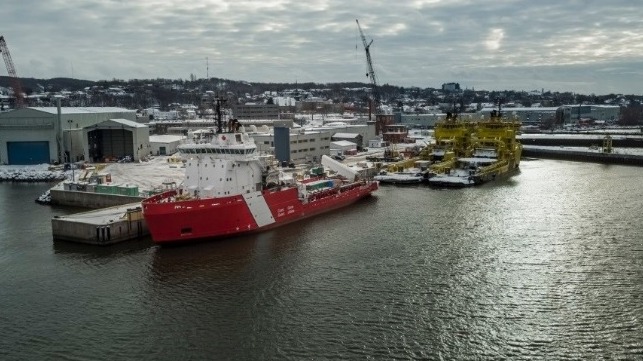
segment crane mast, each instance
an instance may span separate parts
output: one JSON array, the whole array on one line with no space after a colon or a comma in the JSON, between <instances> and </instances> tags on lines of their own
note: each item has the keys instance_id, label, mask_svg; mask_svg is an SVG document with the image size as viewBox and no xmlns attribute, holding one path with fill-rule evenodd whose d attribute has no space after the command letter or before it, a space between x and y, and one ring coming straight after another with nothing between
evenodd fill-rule
<instances>
[{"instance_id":1,"label":"crane mast","mask_svg":"<svg viewBox=\"0 0 643 361\"><path fill-rule=\"evenodd\" d=\"M20 82L17 76L13 62L10 55L8 47L4 38L4 36L0 36L0 52L2 53L7 70L9 76L10 76L14 93L16 100L15 107L17 108L22 107L23 103L23 96L21 87Z\"/></svg>"},{"instance_id":2,"label":"crane mast","mask_svg":"<svg viewBox=\"0 0 643 361\"><path fill-rule=\"evenodd\" d=\"M363 45L365 50L368 69L368 73L366 75L370 80L371 84L372 102L375 108L379 108L379 101L380 103L376 76L373 67L372 60L370 52L370 47L374 40L367 42L366 38L359 24L359 22L356 18L356 21ZM369 106L369 119L370 117L370 108Z\"/></svg>"}]
</instances>

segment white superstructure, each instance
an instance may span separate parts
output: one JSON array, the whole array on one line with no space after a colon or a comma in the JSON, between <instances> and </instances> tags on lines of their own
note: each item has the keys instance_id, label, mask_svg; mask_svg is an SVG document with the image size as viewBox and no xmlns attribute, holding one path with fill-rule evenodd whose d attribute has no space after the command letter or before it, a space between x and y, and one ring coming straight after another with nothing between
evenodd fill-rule
<instances>
[{"instance_id":1,"label":"white superstructure","mask_svg":"<svg viewBox=\"0 0 643 361\"><path fill-rule=\"evenodd\" d=\"M211 141L206 143L193 143L181 145L178 149L182 157L186 159L186 172L183 187L191 195L201 197L220 197L238 194L245 194L262 190L262 174L266 167L260 160L256 153L256 146L253 139L247 133L225 133L215 135Z\"/></svg>"}]
</instances>

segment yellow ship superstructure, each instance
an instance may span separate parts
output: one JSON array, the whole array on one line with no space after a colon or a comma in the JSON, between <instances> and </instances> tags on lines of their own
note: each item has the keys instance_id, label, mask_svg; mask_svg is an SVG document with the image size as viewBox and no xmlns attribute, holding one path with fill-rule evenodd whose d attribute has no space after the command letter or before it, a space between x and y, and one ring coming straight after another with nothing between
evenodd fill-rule
<instances>
[{"instance_id":1,"label":"yellow ship superstructure","mask_svg":"<svg viewBox=\"0 0 643 361\"><path fill-rule=\"evenodd\" d=\"M434 133L435 143L431 144L420 151L419 155L411 158L402 159L396 162L392 162L385 166L388 172L403 172L412 169L417 169L423 172L426 170L424 165L428 160L432 168L447 168L452 167L456 158L465 155L469 145L473 128L473 123L461 120L456 114L447 113L446 118L435 125Z\"/></svg>"},{"instance_id":2,"label":"yellow ship superstructure","mask_svg":"<svg viewBox=\"0 0 643 361\"><path fill-rule=\"evenodd\" d=\"M442 160L431 165L429 183L437 185L454 186L468 186L482 183L510 173L518 168L522 150L522 146L516 139L517 132L520 126L520 122L502 119L501 111L493 111L489 119L471 123L462 123L462 129L466 129L465 138L454 142L458 146L453 148L452 153L447 152ZM438 132L438 127L436 124L436 145L444 142L442 136L447 136L446 140L453 139L453 135L443 131ZM442 126L449 124L445 122Z\"/></svg>"},{"instance_id":3,"label":"yellow ship superstructure","mask_svg":"<svg viewBox=\"0 0 643 361\"><path fill-rule=\"evenodd\" d=\"M498 159L494 163L481 167L478 171L478 176L483 178L492 177L512 171L518 168L520 161L522 150L522 146L516 139L517 133L520 127L520 122L511 120L506 120L502 119L502 114L498 111L493 111L488 121L481 121L477 123L472 144L472 157L484 157Z\"/></svg>"},{"instance_id":4,"label":"yellow ship superstructure","mask_svg":"<svg viewBox=\"0 0 643 361\"><path fill-rule=\"evenodd\" d=\"M429 160L433 163L431 167L431 172L441 172L453 167L457 158L466 156L470 146L471 136L474 129L472 122L465 121L461 119L455 114L447 113L446 118L435 125L434 132L435 143L425 148L421 153L419 158L425 160Z\"/></svg>"},{"instance_id":5,"label":"yellow ship superstructure","mask_svg":"<svg viewBox=\"0 0 643 361\"><path fill-rule=\"evenodd\" d=\"M430 184L449 186L467 186L479 184L507 175L518 169L522 151L522 146L516 139L521 122L503 119L501 111L493 111L488 119L477 121L466 121L448 112L445 119L437 123L434 129L435 142L422 150L419 156L388 164L385 171L397 173L406 172L410 169L423 174Z\"/></svg>"}]
</instances>

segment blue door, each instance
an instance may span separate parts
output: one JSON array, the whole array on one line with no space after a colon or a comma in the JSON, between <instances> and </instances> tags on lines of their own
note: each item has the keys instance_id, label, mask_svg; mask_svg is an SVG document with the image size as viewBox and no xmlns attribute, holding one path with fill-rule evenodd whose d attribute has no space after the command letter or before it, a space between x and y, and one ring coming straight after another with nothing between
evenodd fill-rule
<instances>
[{"instance_id":1,"label":"blue door","mask_svg":"<svg viewBox=\"0 0 643 361\"><path fill-rule=\"evenodd\" d=\"M25 142L7 142L8 158L9 165L26 165L50 163L49 142L45 141L27 141Z\"/></svg>"}]
</instances>

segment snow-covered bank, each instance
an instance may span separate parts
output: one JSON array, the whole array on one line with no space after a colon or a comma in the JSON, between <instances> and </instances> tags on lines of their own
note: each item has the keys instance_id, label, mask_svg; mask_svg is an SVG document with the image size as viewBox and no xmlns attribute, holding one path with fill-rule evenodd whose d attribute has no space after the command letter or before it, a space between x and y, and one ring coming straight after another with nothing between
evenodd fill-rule
<instances>
[{"instance_id":1,"label":"snow-covered bank","mask_svg":"<svg viewBox=\"0 0 643 361\"><path fill-rule=\"evenodd\" d=\"M49 164L41 164L39 165L4 165L0 166L0 182L4 181L13 182L49 182L60 181L68 178L68 172L61 170L49 170Z\"/></svg>"}]
</instances>

